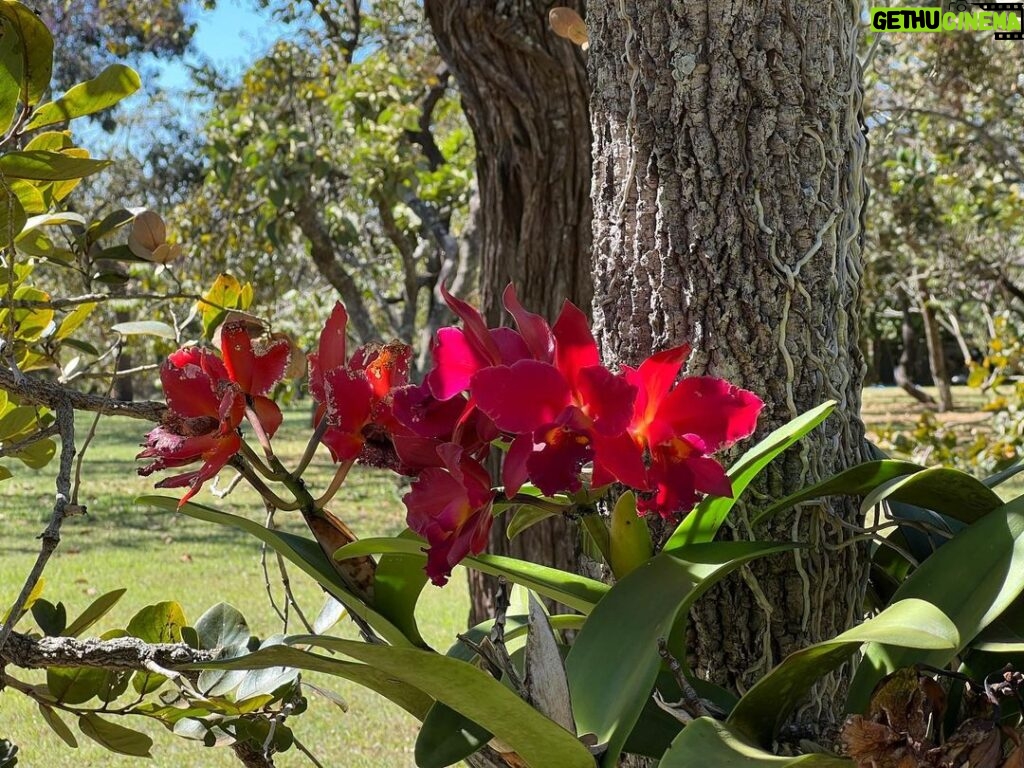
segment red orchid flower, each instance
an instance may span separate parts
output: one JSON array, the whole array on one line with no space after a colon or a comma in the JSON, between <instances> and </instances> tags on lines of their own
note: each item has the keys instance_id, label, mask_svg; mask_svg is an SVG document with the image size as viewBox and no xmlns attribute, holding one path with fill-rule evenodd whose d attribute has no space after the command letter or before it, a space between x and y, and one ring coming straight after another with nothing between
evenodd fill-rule
<instances>
[{"instance_id":1,"label":"red orchid flower","mask_svg":"<svg viewBox=\"0 0 1024 768\"><path fill-rule=\"evenodd\" d=\"M633 463L646 451L648 492L638 496L638 511L643 514L656 511L664 517L689 511L698 500L698 493L732 497L731 483L722 466L709 456L752 434L764 403L755 394L737 387L722 379L707 377L690 377L673 384L690 350L688 346L681 346L651 356L636 369L625 369L626 377L637 387L638 393L629 430L633 440L633 448L622 442L617 445L619 461ZM602 480L595 469L595 484Z\"/></svg>"},{"instance_id":2,"label":"red orchid flower","mask_svg":"<svg viewBox=\"0 0 1024 768\"><path fill-rule=\"evenodd\" d=\"M230 407L224 408L224 392L229 386L227 371L220 359L212 352L196 348L180 349L168 357L160 372L168 407L161 424L147 435L143 450L136 458L154 458L153 462L137 471L145 477L157 471L184 466L200 460L204 463L198 470L168 478L158 483L157 487L190 487L178 505L183 504L197 492L205 481L213 477L240 448L240 440L237 429L242 417Z\"/></svg>"},{"instance_id":3,"label":"red orchid flower","mask_svg":"<svg viewBox=\"0 0 1024 768\"><path fill-rule=\"evenodd\" d=\"M632 417L636 387L623 376L614 374L600 364L598 350L584 313L567 301L551 331L543 321L520 310L517 319L531 350L540 350L545 359L521 359L509 365L493 365L474 372L470 384L472 399L485 414L492 419L499 430L514 435L504 467L503 478L506 494L511 495L529 478L547 495L581 489L580 470L588 461L630 484L644 481L642 467L621 463L615 447L617 439L625 433ZM542 352L551 348L550 356Z\"/></svg>"},{"instance_id":4,"label":"red orchid flower","mask_svg":"<svg viewBox=\"0 0 1024 768\"><path fill-rule=\"evenodd\" d=\"M350 461L369 453L367 441L385 440L394 420L391 414L391 390L407 383L411 349L405 344L369 345L358 348L348 360L346 333L348 318L344 305L337 303L320 336L317 353L309 355L310 390L319 405L316 421L326 416L328 426L322 439L336 462ZM370 463L388 463L387 458Z\"/></svg>"},{"instance_id":5,"label":"red orchid flower","mask_svg":"<svg viewBox=\"0 0 1024 768\"><path fill-rule=\"evenodd\" d=\"M269 438L281 425L282 417L277 404L265 396L283 374L288 362L289 346L287 342L278 340L256 349L244 323L227 323L222 330L223 361L212 351L193 347L181 349L170 355L160 372L168 407L161 424L147 435L143 451L136 457L156 459L152 463L138 470L141 475L202 461L200 469L161 480L157 488L188 487L188 491L178 504L183 504L199 491L204 482L215 476L241 447L239 428L247 414Z\"/></svg>"},{"instance_id":6,"label":"red orchid flower","mask_svg":"<svg viewBox=\"0 0 1024 768\"><path fill-rule=\"evenodd\" d=\"M454 566L470 554L479 554L486 546L493 519L491 508L495 495L491 488L491 479L485 469L459 446L449 443L436 448L442 466L425 468L420 474L403 500L407 509L407 523L410 529L423 536L428 542L426 572L435 585L444 586Z\"/></svg>"}]
</instances>

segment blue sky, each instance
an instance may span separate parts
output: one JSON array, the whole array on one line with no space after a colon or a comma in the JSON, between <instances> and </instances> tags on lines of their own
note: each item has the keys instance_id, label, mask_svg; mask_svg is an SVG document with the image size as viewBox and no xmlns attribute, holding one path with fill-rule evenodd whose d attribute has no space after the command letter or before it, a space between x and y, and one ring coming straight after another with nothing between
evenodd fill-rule
<instances>
[{"instance_id":1,"label":"blue sky","mask_svg":"<svg viewBox=\"0 0 1024 768\"><path fill-rule=\"evenodd\" d=\"M253 60L267 51L273 42L289 31L289 27L271 18L270 10L255 11L251 0L219 0L214 11L199 11L196 15L197 31L194 38L194 43L200 57L207 59L222 71L233 75L238 74ZM165 88L172 89L183 88L189 85L188 72L185 63L176 61L161 64L160 82ZM199 60L195 57L190 57L192 64Z\"/></svg>"}]
</instances>

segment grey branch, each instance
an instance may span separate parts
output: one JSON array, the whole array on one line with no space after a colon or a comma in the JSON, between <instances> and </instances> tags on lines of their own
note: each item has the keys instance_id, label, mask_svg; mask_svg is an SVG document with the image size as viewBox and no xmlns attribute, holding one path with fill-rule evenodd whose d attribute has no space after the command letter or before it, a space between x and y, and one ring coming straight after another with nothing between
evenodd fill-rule
<instances>
[{"instance_id":1,"label":"grey branch","mask_svg":"<svg viewBox=\"0 0 1024 768\"><path fill-rule=\"evenodd\" d=\"M0 365L0 388L18 395L21 403L42 405L55 409L63 401L68 402L73 409L94 412L112 416L119 415L148 421L159 422L166 407L163 403L153 402L132 402L113 399L100 395L88 394L62 387L54 382L31 377L18 373L4 365Z\"/></svg>"},{"instance_id":2,"label":"grey branch","mask_svg":"<svg viewBox=\"0 0 1024 768\"><path fill-rule=\"evenodd\" d=\"M12 632L0 654L0 661L25 669L36 669L54 666L79 668L90 667L111 670L130 670L145 671L151 669L153 664L166 668L214 660L216 652L195 649L183 643L173 644L151 644L137 638L127 637L108 640L87 639L83 640L63 636L35 638L19 632Z\"/></svg>"}]
</instances>

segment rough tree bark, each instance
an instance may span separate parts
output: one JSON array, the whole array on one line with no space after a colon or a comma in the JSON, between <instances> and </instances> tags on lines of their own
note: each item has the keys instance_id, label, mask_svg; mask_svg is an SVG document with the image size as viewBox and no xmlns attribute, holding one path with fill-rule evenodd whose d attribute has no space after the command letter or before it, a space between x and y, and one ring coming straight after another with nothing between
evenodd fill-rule
<instances>
[{"instance_id":1,"label":"rough tree bark","mask_svg":"<svg viewBox=\"0 0 1024 768\"><path fill-rule=\"evenodd\" d=\"M480 207L480 302L490 323L502 322L501 293L509 282L514 283L524 307L553 319L565 298L586 309L592 296L590 206L591 159L587 99L589 88L582 54L572 45L551 33L546 16L552 3L538 0L513 0L497 3L470 0L426 0L425 9L440 49L459 86L465 112L475 136ZM524 557L575 571L578 560L577 534L567 521L555 520L533 527L510 543L505 538L503 526L495 526L488 551ZM473 597L472 622L493 616L494 583L489 577L471 576ZM582 0L563 3L582 11Z\"/></svg>"},{"instance_id":2,"label":"rough tree bark","mask_svg":"<svg viewBox=\"0 0 1024 768\"><path fill-rule=\"evenodd\" d=\"M687 341L695 347L687 372L725 377L760 394L766 402L758 437L828 398L840 403L834 416L770 469L751 499L777 498L862 460L863 430L859 415L863 360L857 344L857 310L861 270L862 210L867 195L861 171L867 144L860 115L862 88L856 49L858 3L848 0L765 0L759 3L590 0L587 13L594 161L595 326L608 363L635 363L654 351ZM835 520L855 521L858 506L848 501L803 506L767 531L750 531L746 507L739 507L730 536L800 537L813 543L808 551L754 566L703 601L694 611L693 669L715 681L743 691L790 652L841 631L859 618L866 571L862 553ZM827 680L799 720L826 729L837 713L842 681Z\"/></svg>"}]
</instances>

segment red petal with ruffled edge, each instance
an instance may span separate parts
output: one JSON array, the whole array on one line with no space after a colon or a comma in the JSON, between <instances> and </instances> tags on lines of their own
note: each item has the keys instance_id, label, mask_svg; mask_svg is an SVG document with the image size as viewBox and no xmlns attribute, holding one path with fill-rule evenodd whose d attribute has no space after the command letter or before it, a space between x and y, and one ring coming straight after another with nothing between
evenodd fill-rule
<instances>
[{"instance_id":1,"label":"red petal with ruffled edge","mask_svg":"<svg viewBox=\"0 0 1024 768\"><path fill-rule=\"evenodd\" d=\"M648 358L635 370L623 367L625 377L638 388L638 392L634 410L634 418L631 427L634 431L644 432L656 416L658 407L670 390L691 350L690 345L683 345L654 354Z\"/></svg>"},{"instance_id":2,"label":"red petal with ruffled edge","mask_svg":"<svg viewBox=\"0 0 1024 768\"><path fill-rule=\"evenodd\" d=\"M578 372L584 368L600 365L600 360L597 346L592 334L587 317L581 310L570 302L565 301L553 328L553 334L555 338L555 365L564 375L574 390L578 389L577 380Z\"/></svg>"},{"instance_id":3,"label":"red petal with ruffled edge","mask_svg":"<svg viewBox=\"0 0 1024 768\"><path fill-rule=\"evenodd\" d=\"M606 435L623 434L633 419L634 405L637 394L637 388L623 377L613 374L604 366L593 366L580 370L577 377L578 393L577 403L594 422L594 429Z\"/></svg>"},{"instance_id":4,"label":"red petal with ruffled edge","mask_svg":"<svg viewBox=\"0 0 1024 768\"><path fill-rule=\"evenodd\" d=\"M589 419L576 408L567 408L555 423L544 425L533 434L534 450L527 460L527 467L530 479L546 496L562 492L577 492L582 486L580 475L583 465L593 458L594 450L591 436L587 430Z\"/></svg>"},{"instance_id":5,"label":"red petal with ruffled edge","mask_svg":"<svg viewBox=\"0 0 1024 768\"><path fill-rule=\"evenodd\" d=\"M510 366L498 366L482 369L473 376L471 383L472 396L481 411L491 418L500 430L517 434L532 431L543 425L554 421L570 402L569 386L559 371L553 365L531 360L522 360Z\"/></svg>"},{"instance_id":6,"label":"red petal with ruffled edge","mask_svg":"<svg viewBox=\"0 0 1024 768\"><path fill-rule=\"evenodd\" d=\"M409 362L413 353L409 346L395 342L382 346L362 346L354 352L349 367L354 370L363 369L376 397L385 398L393 388L406 385L409 378Z\"/></svg>"},{"instance_id":7,"label":"red petal with ruffled edge","mask_svg":"<svg viewBox=\"0 0 1024 768\"><path fill-rule=\"evenodd\" d=\"M161 368L160 375L166 401L169 408L182 417L218 416L221 398L217 393L217 381L204 370L203 357L214 357L209 353L194 347L180 350L171 355ZM228 377L225 370L223 381Z\"/></svg>"},{"instance_id":8,"label":"red petal with ruffled edge","mask_svg":"<svg viewBox=\"0 0 1024 768\"><path fill-rule=\"evenodd\" d=\"M226 436L206 441L210 444L201 454L204 463L197 471L167 478L158 483L155 487L166 488L189 486L189 490L180 500L178 506L182 506L199 491L204 483L216 475L240 448L241 441L237 433L230 433Z\"/></svg>"},{"instance_id":9,"label":"red petal with ruffled edge","mask_svg":"<svg viewBox=\"0 0 1024 768\"><path fill-rule=\"evenodd\" d=\"M438 330L431 347L434 366L425 379L434 396L440 400L448 400L469 388L471 377L479 370L488 365L489 361L477 352L461 329L451 327L446 327Z\"/></svg>"},{"instance_id":10,"label":"red petal with ruffled edge","mask_svg":"<svg viewBox=\"0 0 1024 768\"><path fill-rule=\"evenodd\" d=\"M514 286L510 283L506 288L503 294L503 303L505 308L514 318L519 331L534 359L544 362L553 362L554 356L554 338L547 322L543 317L525 310L519 302Z\"/></svg>"},{"instance_id":11,"label":"red petal with ruffled edge","mask_svg":"<svg viewBox=\"0 0 1024 768\"><path fill-rule=\"evenodd\" d=\"M373 389L362 372L354 372L344 368L337 368L326 372L324 386L330 424L352 432L358 432L366 423L370 415L373 399Z\"/></svg>"},{"instance_id":12,"label":"red petal with ruffled edge","mask_svg":"<svg viewBox=\"0 0 1024 768\"><path fill-rule=\"evenodd\" d=\"M525 340L517 331L507 327L501 327L490 330L491 337L498 349L501 364L510 365L520 360L533 358Z\"/></svg>"},{"instance_id":13,"label":"red petal with ruffled edge","mask_svg":"<svg viewBox=\"0 0 1024 768\"><path fill-rule=\"evenodd\" d=\"M267 341L257 354L250 383L249 395L264 396L268 394L278 382L282 379L291 359L291 344L285 337Z\"/></svg>"},{"instance_id":14,"label":"red petal with ruffled edge","mask_svg":"<svg viewBox=\"0 0 1024 768\"><path fill-rule=\"evenodd\" d=\"M253 395L265 395L283 376L288 364L291 350L289 342L285 339L272 340L260 353L255 353L249 332L244 324L231 322L224 325L221 334L221 344L224 363L230 378L240 386L245 393Z\"/></svg>"},{"instance_id":15,"label":"red petal with ruffled edge","mask_svg":"<svg viewBox=\"0 0 1024 768\"><path fill-rule=\"evenodd\" d=\"M651 444L658 444L673 436L692 433L701 437L706 445L706 452L712 453L750 435L755 430L758 416L763 406L761 399L751 392L742 389L722 379L707 377L684 378L664 399L650 428L648 436Z\"/></svg>"}]
</instances>

